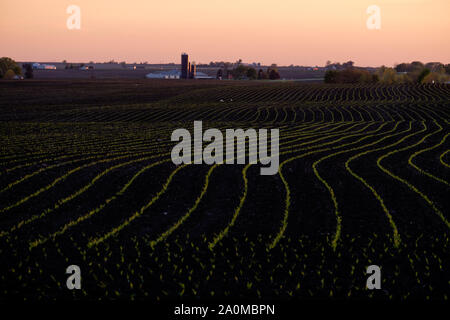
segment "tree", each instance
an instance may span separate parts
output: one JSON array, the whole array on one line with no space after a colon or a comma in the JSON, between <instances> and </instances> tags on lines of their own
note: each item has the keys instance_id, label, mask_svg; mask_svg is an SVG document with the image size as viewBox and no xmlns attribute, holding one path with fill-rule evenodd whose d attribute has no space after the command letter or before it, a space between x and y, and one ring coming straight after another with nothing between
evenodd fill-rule
<instances>
[{"instance_id":1,"label":"tree","mask_svg":"<svg viewBox=\"0 0 450 320\"><path fill-rule=\"evenodd\" d=\"M374 83L375 83L379 82L380 78L379 80L379 75L377 74L372 74L372 78L371 82Z\"/></svg>"},{"instance_id":2,"label":"tree","mask_svg":"<svg viewBox=\"0 0 450 320\"><path fill-rule=\"evenodd\" d=\"M408 72L409 68L409 65L406 63L401 63L395 66L395 70L398 72Z\"/></svg>"},{"instance_id":3,"label":"tree","mask_svg":"<svg viewBox=\"0 0 450 320\"><path fill-rule=\"evenodd\" d=\"M246 77L247 75L247 70L248 68L241 64L236 67L236 68L232 70L232 74L234 79L242 79Z\"/></svg>"},{"instance_id":4,"label":"tree","mask_svg":"<svg viewBox=\"0 0 450 320\"><path fill-rule=\"evenodd\" d=\"M428 69L426 68L422 70L419 75L417 80L418 82L419 83L423 83L425 78L432 72Z\"/></svg>"},{"instance_id":5,"label":"tree","mask_svg":"<svg viewBox=\"0 0 450 320\"><path fill-rule=\"evenodd\" d=\"M444 67L445 71L445 73L450 74L450 64L446 64Z\"/></svg>"},{"instance_id":6,"label":"tree","mask_svg":"<svg viewBox=\"0 0 450 320\"><path fill-rule=\"evenodd\" d=\"M10 58L6 57L2 57L4 58L0 58L0 78L3 78L7 72L8 70L12 70L13 73L14 71L14 75L21 75L22 72L20 67L19 67L15 61Z\"/></svg>"},{"instance_id":7,"label":"tree","mask_svg":"<svg viewBox=\"0 0 450 320\"><path fill-rule=\"evenodd\" d=\"M414 61L412 62L411 63L411 68L412 70L410 71L415 71L424 69L424 67L425 67L423 63L419 61Z\"/></svg>"},{"instance_id":8,"label":"tree","mask_svg":"<svg viewBox=\"0 0 450 320\"><path fill-rule=\"evenodd\" d=\"M430 69L431 72L441 72L443 68L443 64L439 62L430 62L425 64L425 68Z\"/></svg>"},{"instance_id":9,"label":"tree","mask_svg":"<svg viewBox=\"0 0 450 320\"><path fill-rule=\"evenodd\" d=\"M368 71L363 69L349 68L341 71L329 70L325 73L325 77L324 82L327 83L374 83L379 81L378 75L372 74Z\"/></svg>"},{"instance_id":10,"label":"tree","mask_svg":"<svg viewBox=\"0 0 450 320\"><path fill-rule=\"evenodd\" d=\"M343 68L348 69L348 68L352 68L354 67L354 63L353 61L350 61L346 62L342 64Z\"/></svg>"},{"instance_id":11,"label":"tree","mask_svg":"<svg viewBox=\"0 0 450 320\"><path fill-rule=\"evenodd\" d=\"M381 82L388 84L392 84L396 82L397 82L397 78L395 69L384 67L383 66L380 70L380 78Z\"/></svg>"},{"instance_id":12,"label":"tree","mask_svg":"<svg viewBox=\"0 0 450 320\"><path fill-rule=\"evenodd\" d=\"M268 79L268 76L266 72L265 72L261 69L259 69L258 73L258 77L256 77L260 80L263 80Z\"/></svg>"},{"instance_id":13,"label":"tree","mask_svg":"<svg viewBox=\"0 0 450 320\"><path fill-rule=\"evenodd\" d=\"M25 77L26 79L30 79L34 77L32 65L29 63L23 64L23 69L25 69Z\"/></svg>"},{"instance_id":14,"label":"tree","mask_svg":"<svg viewBox=\"0 0 450 320\"><path fill-rule=\"evenodd\" d=\"M4 79L8 80L12 80L16 76L15 72L11 69L8 69L4 75L3 76Z\"/></svg>"},{"instance_id":15,"label":"tree","mask_svg":"<svg viewBox=\"0 0 450 320\"><path fill-rule=\"evenodd\" d=\"M280 79L280 75L277 69L273 68L269 68L267 73L268 73L270 81L271 80L275 80Z\"/></svg>"},{"instance_id":16,"label":"tree","mask_svg":"<svg viewBox=\"0 0 450 320\"><path fill-rule=\"evenodd\" d=\"M255 69L251 67L249 67L247 71L247 78L252 79L250 80L254 80L257 79L258 75L256 69Z\"/></svg>"},{"instance_id":17,"label":"tree","mask_svg":"<svg viewBox=\"0 0 450 320\"><path fill-rule=\"evenodd\" d=\"M223 77L223 73L222 69L219 69L217 72L216 79L222 79Z\"/></svg>"},{"instance_id":18,"label":"tree","mask_svg":"<svg viewBox=\"0 0 450 320\"><path fill-rule=\"evenodd\" d=\"M450 79L450 77L444 73L434 72L430 72L428 75L423 78L422 83L444 83L449 81Z\"/></svg>"},{"instance_id":19,"label":"tree","mask_svg":"<svg viewBox=\"0 0 450 320\"><path fill-rule=\"evenodd\" d=\"M337 83L337 81L338 71L333 70L329 70L325 72L324 82L327 83Z\"/></svg>"}]
</instances>

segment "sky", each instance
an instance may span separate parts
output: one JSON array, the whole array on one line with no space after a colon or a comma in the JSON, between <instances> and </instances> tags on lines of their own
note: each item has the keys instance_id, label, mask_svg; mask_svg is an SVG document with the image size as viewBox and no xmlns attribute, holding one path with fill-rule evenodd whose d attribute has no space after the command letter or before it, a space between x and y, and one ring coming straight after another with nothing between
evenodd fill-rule
<instances>
[{"instance_id":1,"label":"sky","mask_svg":"<svg viewBox=\"0 0 450 320\"><path fill-rule=\"evenodd\" d=\"M73 62L103 62L113 59L117 61L160 63L179 62L182 51L189 53L191 62L206 63L213 61L235 61L239 59L249 63L258 62L264 64L293 65L325 65L326 61L343 62L350 60L361 66L392 66L397 63L418 60L423 62L438 61L450 64L450 21L447 16L450 11L450 0L248 0L129 0L125 1L109 0L0 0L0 56L7 56L19 61L59 62L65 60ZM66 11L70 5L78 5L81 11L81 29L69 30L66 23L70 15ZM381 29L367 29L366 22L370 15L366 11L371 4L380 7Z\"/></svg>"}]
</instances>

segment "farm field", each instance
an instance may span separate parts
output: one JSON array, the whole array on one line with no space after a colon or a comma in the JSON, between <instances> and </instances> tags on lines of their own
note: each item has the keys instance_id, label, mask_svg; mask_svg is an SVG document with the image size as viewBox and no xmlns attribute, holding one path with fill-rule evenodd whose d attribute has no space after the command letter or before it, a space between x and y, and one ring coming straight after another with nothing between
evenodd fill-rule
<instances>
[{"instance_id":1,"label":"farm field","mask_svg":"<svg viewBox=\"0 0 450 320\"><path fill-rule=\"evenodd\" d=\"M40 81L0 82L0 300L107 300L111 299L164 301L177 299L276 298L289 300L318 298L371 299L430 299L447 300L450 294L449 258L450 252L450 178L450 85L438 84L410 85L332 85L285 82L133 80ZM194 120L203 120L203 128L280 128L280 167L277 175L261 176L258 165L174 165L170 159L172 131L178 128L192 128ZM81 266L83 286L81 290L67 291L65 269L72 264ZM382 267L382 290L366 290L366 267L373 264Z\"/></svg>"}]
</instances>

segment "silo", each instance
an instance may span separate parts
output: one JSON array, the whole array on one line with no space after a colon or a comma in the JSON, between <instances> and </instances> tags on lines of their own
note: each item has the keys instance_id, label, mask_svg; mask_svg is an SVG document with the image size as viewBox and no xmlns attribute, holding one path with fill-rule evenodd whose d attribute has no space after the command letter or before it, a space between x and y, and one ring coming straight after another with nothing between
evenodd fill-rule
<instances>
[{"instance_id":1,"label":"silo","mask_svg":"<svg viewBox=\"0 0 450 320\"><path fill-rule=\"evenodd\" d=\"M195 79L196 75L196 66L195 64L191 64L190 73L190 77L191 79Z\"/></svg>"},{"instance_id":2,"label":"silo","mask_svg":"<svg viewBox=\"0 0 450 320\"><path fill-rule=\"evenodd\" d=\"M181 56L181 79L188 79L189 77L190 72L189 59L188 54L184 53Z\"/></svg>"}]
</instances>

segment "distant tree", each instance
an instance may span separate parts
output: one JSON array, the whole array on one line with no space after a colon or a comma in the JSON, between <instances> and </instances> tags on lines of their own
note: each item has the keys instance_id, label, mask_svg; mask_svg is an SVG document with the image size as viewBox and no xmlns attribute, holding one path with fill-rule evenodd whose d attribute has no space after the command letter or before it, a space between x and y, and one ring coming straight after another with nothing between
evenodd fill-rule
<instances>
[{"instance_id":1,"label":"distant tree","mask_svg":"<svg viewBox=\"0 0 450 320\"><path fill-rule=\"evenodd\" d=\"M338 71L334 70L327 70L324 77L324 82L327 83L337 83Z\"/></svg>"},{"instance_id":2,"label":"distant tree","mask_svg":"<svg viewBox=\"0 0 450 320\"><path fill-rule=\"evenodd\" d=\"M346 69L341 71L338 73L338 83L358 83L360 82L361 74L356 70L350 69Z\"/></svg>"},{"instance_id":3,"label":"distant tree","mask_svg":"<svg viewBox=\"0 0 450 320\"><path fill-rule=\"evenodd\" d=\"M11 80L16 76L15 72L11 69L8 69L3 76L3 79L10 80Z\"/></svg>"},{"instance_id":4,"label":"distant tree","mask_svg":"<svg viewBox=\"0 0 450 320\"><path fill-rule=\"evenodd\" d=\"M263 80L268 79L268 74L261 69L259 69L257 78L260 80Z\"/></svg>"},{"instance_id":5,"label":"distant tree","mask_svg":"<svg viewBox=\"0 0 450 320\"><path fill-rule=\"evenodd\" d=\"M253 80L257 79L258 75L256 69L252 68L251 66L250 68L248 68L246 76L250 79Z\"/></svg>"},{"instance_id":6,"label":"distant tree","mask_svg":"<svg viewBox=\"0 0 450 320\"><path fill-rule=\"evenodd\" d=\"M22 72L21 69L13 59L6 57L2 57L4 58L0 58L0 78L3 78L8 70L12 70L14 73L14 75L21 75Z\"/></svg>"},{"instance_id":7,"label":"distant tree","mask_svg":"<svg viewBox=\"0 0 450 320\"><path fill-rule=\"evenodd\" d=\"M424 67L425 67L423 63L419 61L414 61L412 62L411 63L411 68L412 70L410 71L415 71L424 69Z\"/></svg>"},{"instance_id":8,"label":"distant tree","mask_svg":"<svg viewBox=\"0 0 450 320\"><path fill-rule=\"evenodd\" d=\"M325 67L329 70L342 70L346 69L353 68L355 67L353 61L348 61L342 64L338 62L334 62L334 63L329 60L328 60Z\"/></svg>"},{"instance_id":9,"label":"distant tree","mask_svg":"<svg viewBox=\"0 0 450 320\"><path fill-rule=\"evenodd\" d=\"M432 72L428 69L426 68L422 70L419 75L417 79L418 84L419 83L423 83L425 78Z\"/></svg>"},{"instance_id":10,"label":"distant tree","mask_svg":"<svg viewBox=\"0 0 450 320\"><path fill-rule=\"evenodd\" d=\"M232 70L232 74L234 79L242 79L246 77L247 75L247 70L248 68L241 64Z\"/></svg>"},{"instance_id":11,"label":"distant tree","mask_svg":"<svg viewBox=\"0 0 450 320\"><path fill-rule=\"evenodd\" d=\"M439 62L430 62L425 64L425 68L430 69L431 72L438 72L442 71L443 67L443 64Z\"/></svg>"},{"instance_id":12,"label":"distant tree","mask_svg":"<svg viewBox=\"0 0 450 320\"><path fill-rule=\"evenodd\" d=\"M342 66L344 69L349 69L354 67L354 63L353 61L350 61L343 63Z\"/></svg>"},{"instance_id":13,"label":"distant tree","mask_svg":"<svg viewBox=\"0 0 450 320\"><path fill-rule=\"evenodd\" d=\"M32 65L29 63L25 63L27 64L23 64L23 66L22 66L25 71L25 75L24 73L26 79L32 79L34 76Z\"/></svg>"},{"instance_id":14,"label":"distant tree","mask_svg":"<svg viewBox=\"0 0 450 320\"><path fill-rule=\"evenodd\" d=\"M373 75L372 73L372 81L371 81L372 83L376 83L380 81L379 76L379 75L374 73Z\"/></svg>"},{"instance_id":15,"label":"distant tree","mask_svg":"<svg viewBox=\"0 0 450 320\"><path fill-rule=\"evenodd\" d=\"M410 65L406 63L401 63L395 66L395 70L398 72L406 72L410 71Z\"/></svg>"},{"instance_id":16,"label":"distant tree","mask_svg":"<svg viewBox=\"0 0 450 320\"><path fill-rule=\"evenodd\" d=\"M353 68L349 68L341 71L333 70L328 70L325 74L324 82L327 83L374 83L379 81L378 75L370 73L369 71L362 69Z\"/></svg>"},{"instance_id":17,"label":"distant tree","mask_svg":"<svg viewBox=\"0 0 450 320\"><path fill-rule=\"evenodd\" d=\"M382 82L387 83L430 83L447 82L449 78L446 73L448 70L450 75L450 65L445 65L439 62L431 62L424 64L419 61L414 61L410 63L401 63L396 65L394 69L383 67L379 68L377 72Z\"/></svg>"},{"instance_id":18,"label":"distant tree","mask_svg":"<svg viewBox=\"0 0 450 320\"><path fill-rule=\"evenodd\" d=\"M418 61L414 61L410 63L401 63L395 66L395 70L398 72L409 72L407 73L416 72L421 72L425 67L425 66L422 62ZM431 65L434 65L436 63L431 63Z\"/></svg>"},{"instance_id":19,"label":"distant tree","mask_svg":"<svg viewBox=\"0 0 450 320\"><path fill-rule=\"evenodd\" d=\"M223 71L224 70L220 69L217 71L216 78L217 79L223 79Z\"/></svg>"},{"instance_id":20,"label":"distant tree","mask_svg":"<svg viewBox=\"0 0 450 320\"><path fill-rule=\"evenodd\" d=\"M446 64L444 67L445 71L446 74L450 74L450 64Z\"/></svg>"},{"instance_id":21,"label":"distant tree","mask_svg":"<svg viewBox=\"0 0 450 320\"><path fill-rule=\"evenodd\" d=\"M387 84L391 84L397 82L397 77L395 69L382 66L379 71L379 73L380 81Z\"/></svg>"},{"instance_id":22,"label":"distant tree","mask_svg":"<svg viewBox=\"0 0 450 320\"><path fill-rule=\"evenodd\" d=\"M280 75L277 69L275 68L272 68L268 69L268 73L267 71L270 80L275 80L280 79Z\"/></svg>"}]
</instances>

